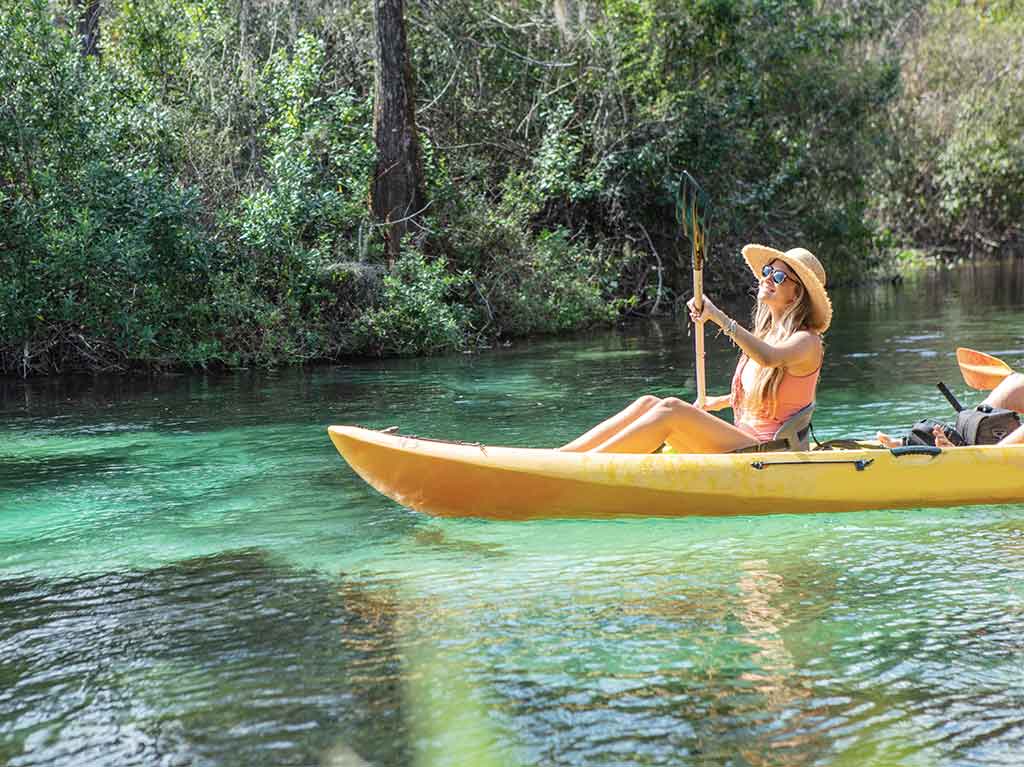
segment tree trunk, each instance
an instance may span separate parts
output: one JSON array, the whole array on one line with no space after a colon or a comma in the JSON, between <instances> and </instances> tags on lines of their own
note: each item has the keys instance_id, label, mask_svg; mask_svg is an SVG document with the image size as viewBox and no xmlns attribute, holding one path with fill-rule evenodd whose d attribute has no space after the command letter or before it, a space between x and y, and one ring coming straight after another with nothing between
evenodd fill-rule
<instances>
[{"instance_id":1,"label":"tree trunk","mask_svg":"<svg viewBox=\"0 0 1024 767\"><path fill-rule=\"evenodd\" d=\"M425 204L422 164L415 119L412 72L407 48L404 21L403 0L374 0L374 17L377 63L374 114L374 134L378 157L371 192L373 215L383 224L388 265L390 270L399 254L402 237L411 229L419 229L416 221Z\"/></svg>"},{"instance_id":2,"label":"tree trunk","mask_svg":"<svg viewBox=\"0 0 1024 767\"><path fill-rule=\"evenodd\" d=\"M101 9L100 0L75 0L75 8L78 14L77 23L77 32L79 37L81 53L83 57L93 56L100 57L100 19Z\"/></svg>"}]
</instances>

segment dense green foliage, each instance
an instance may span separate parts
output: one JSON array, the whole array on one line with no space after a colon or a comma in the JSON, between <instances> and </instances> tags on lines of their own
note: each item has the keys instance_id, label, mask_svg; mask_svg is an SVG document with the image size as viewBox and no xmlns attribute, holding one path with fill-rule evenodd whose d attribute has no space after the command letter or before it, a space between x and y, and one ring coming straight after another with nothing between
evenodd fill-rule
<instances>
[{"instance_id":1,"label":"dense green foliage","mask_svg":"<svg viewBox=\"0 0 1024 767\"><path fill-rule=\"evenodd\" d=\"M902 241L962 255L985 252L1006 243L1021 240L1024 229L1024 15L1013 4L994 2L969 7L959 4L937 5L920 23L920 30L903 54L902 91L890 108L892 150L879 165L876 221Z\"/></svg>"},{"instance_id":2,"label":"dense green foliage","mask_svg":"<svg viewBox=\"0 0 1024 767\"><path fill-rule=\"evenodd\" d=\"M990 247L1019 238L1024 182L1021 14L1011 5L972 9L899 0L817 4L804 0L530 0L513 3L437 0L406 5L426 175L425 234L409 240L392 273L385 270L380 227L369 215L368 194L374 162L372 12L370 0L104 0L99 59L79 55L71 4L55 17L50 0L12 0L0 14L0 373L183 365L275 365L364 354L416 354L480 345L499 337L571 330L633 312L670 311L687 291L689 250L673 219L673 185L684 167L702 180L716 204L710 276L720 290L746 287L734 253L744 241L807 246L821 255L834 279L844 279L876 263L882 246Z\"/></svg>"}]
</instances>

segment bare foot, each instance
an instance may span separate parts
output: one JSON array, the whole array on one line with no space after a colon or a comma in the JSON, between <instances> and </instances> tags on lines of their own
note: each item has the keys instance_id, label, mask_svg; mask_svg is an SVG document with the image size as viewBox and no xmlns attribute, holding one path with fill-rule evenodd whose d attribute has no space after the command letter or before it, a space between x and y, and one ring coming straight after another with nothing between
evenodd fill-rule
<instances>
[{"instance_id":1,"label":"bare foot","mask_svg":"<svg viewBox=\"0 0 1024 767\"><path fill-rule=\"evenodd\" d=\"M877 432L876 437L877 441L887 448L892 448L901 447L903 444L902 440L898 438L894 438L882 432Z\"/></svg>"},{"instance_id":2,"label":"bare foot","mask_svg":"<svg viewBox=\"0 0 1024 767\"><path fill-rule=\"evenodd\" d=\"M950 448L954 447L953 443L949 440L941 427L935 426L933 429L933 435L935 439L935 446L941 448Z\"/></svg>"}]
</instances>

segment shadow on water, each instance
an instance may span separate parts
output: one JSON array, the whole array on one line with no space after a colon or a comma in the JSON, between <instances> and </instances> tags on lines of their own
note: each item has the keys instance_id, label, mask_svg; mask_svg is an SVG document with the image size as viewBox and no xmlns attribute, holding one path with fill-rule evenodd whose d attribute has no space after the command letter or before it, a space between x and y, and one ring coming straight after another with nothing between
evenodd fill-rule
<instances>
[{"instance_id":1,"label":"shadow on water","mask_svg":"<svg viewBox=\"0 0 1024 767\"><path fill-rule=\"evenodd\" d=\"M344 747L377 763L402 764L408 762L396 637L397 600L372 595L346 577L332 580L279 565L261 551L237 551L185 561L150 571L124 572L53 581L32 578L0 581L0 762L13 765L52 764L150 765L155 764L317 764L326 752Z\"/></svg>"},{"instance_id":2,"label":"shadow on water","mask_svg":"<svg viewBox=\"0 0 1024 767\"><path fill-rule=\"evenodd\" d=\"M114 473L132 464L131 458L116 451L112 454L76 455L52 455L43 457L23 458L10 458L0 461L0 486L10 486L20 483L51 481L57 483L74 481L75 477L91 477L104 472Z\"/></svg>"}]
</instances>

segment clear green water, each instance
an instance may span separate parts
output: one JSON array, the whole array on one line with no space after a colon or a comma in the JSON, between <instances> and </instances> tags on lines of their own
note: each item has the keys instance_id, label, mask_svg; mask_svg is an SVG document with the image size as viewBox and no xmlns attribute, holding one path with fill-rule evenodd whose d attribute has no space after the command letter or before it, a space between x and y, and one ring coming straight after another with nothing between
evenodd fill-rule
<instances>
[{"instance_id":1,"label":"clear green water","mask_svg":"<svg viewBox=\"0 0 1024 767\"><path fill-rule=\"evenodd\" d=\"M567 340L529 342L483 354L264 374L164 377L153 380L82 379L0 384L0 765L305 765L409 765L424 742L410 727L437 714L445 697L463 694L458 707L481 711L488 733L454 738L532 765L1001 765L1024 763L1024 506L758 518L503 523L435 520L404 510L366 487L340 460L324 433L329 423L355 423L494 444L554 446L644 392L693 396L692 341L681 326L640 322L626 329ZM940 377L969 400L951 353L958 344L989 350L1024 370L1024 268L1018 263L931 275L907 284L838 293L815 425L819 437L864 436L949 412L933 386ZM708 340L711 390L726 388L735 357L721 337ZM423 673L422 657L432 658L428 705L410 706L404 682ZM439 748L442 764L478 764L483 757Z\"/></svg>"}]
</instances>

